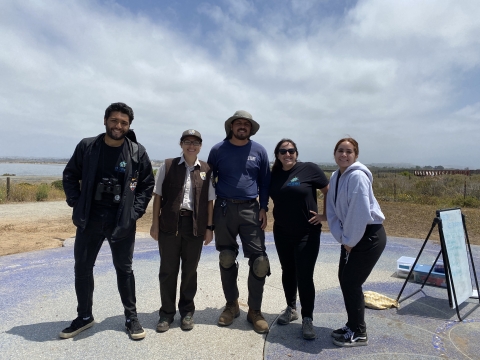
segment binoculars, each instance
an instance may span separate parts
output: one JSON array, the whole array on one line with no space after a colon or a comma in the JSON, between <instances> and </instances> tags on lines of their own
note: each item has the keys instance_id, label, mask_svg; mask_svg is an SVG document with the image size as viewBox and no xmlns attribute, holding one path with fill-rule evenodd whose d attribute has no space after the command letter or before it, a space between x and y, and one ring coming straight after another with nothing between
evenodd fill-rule
<instances>
[{"instance_id":1,"label":"binoculars","mask_svg":"<svg viewBox=\"0 0 480 360\"><path fill-rule=\"evenodd\" d=\"M98 183L94 199L97 201L102 200L102 194L104 193L113 194L113 202L115 203L119 203L121 198L121 186L122 185L118 184L118 179L114 178L102 178L101 182Z\"/></svg>"}]
</instances>

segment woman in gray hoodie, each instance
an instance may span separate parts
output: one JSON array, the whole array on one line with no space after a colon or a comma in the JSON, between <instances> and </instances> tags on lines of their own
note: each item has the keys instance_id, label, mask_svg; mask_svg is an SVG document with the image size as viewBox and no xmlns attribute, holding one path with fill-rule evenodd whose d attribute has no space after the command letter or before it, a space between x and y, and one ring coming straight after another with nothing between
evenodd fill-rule
<instances>
[{"instance_id":1,"label":"woman in gray hoodie","mask_svg":"<svg viewBox=\"0 0 480 360\"><path fill-rule=\"evenodd\" d=\"M365 309L364 296L362 286L370 274L381 255L386 245L386 235L382 224L385 218L373 193L372 188L373 177L367 167L357 161L359 153L358 143L353 138L345 138L338 141L334 150L334 157L339 169L332 174L327 200L327 219L331 233L341 246L338 276L348 317L347 322L345 326L332 332L333 341L335 345L349 347L367 345L368 341L364 316Z\"/></svg>"}]
</instances>

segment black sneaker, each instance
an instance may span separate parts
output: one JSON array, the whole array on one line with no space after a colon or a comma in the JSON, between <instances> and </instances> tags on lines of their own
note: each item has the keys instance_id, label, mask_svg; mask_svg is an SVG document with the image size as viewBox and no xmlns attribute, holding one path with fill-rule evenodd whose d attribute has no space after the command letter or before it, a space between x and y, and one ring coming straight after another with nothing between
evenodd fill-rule
<instances>
[{"instance_id":1,"label":"black sneaker","mask_svg":"<svg viewBox=\"0 0 480 360\"><path fill-rule=\"evenodd\" d=\"M173 322L173 318L161 317L160 316L156 329L157 332L165 332L169 330L169 327L172 322Z\"/></svg>"},{"instance_id":2,"label":"black sneaker","mask_svg":"<svg viewBox=\"0 0 480 360\"><path fill-rule=\"evenodd\" d=\"M338 339L344 336L350 330L348 326L344 326L344 327L337 329L333 331L332 330L331 336L334 338Z\"/></svg>"},{"instance_id":3,"label":"black sneaker","mask_svg":"<svg viewBox=\"0 0 480 360\"><path fill-rule=\"evenodd\" d=\"M71 338L75 336L84 330L88 329L89 328L94 325L94 320L93 316L91 316L86 320L85 321L82 317L78 317L74 320L72 322L70 326L64 329L59 333L59 337L65 339Z\"/></svg>"},{"instance_id":4,"label":"black sneaker","mask_svg":"<svg viewBox=\"0 0 480 360\"><path fill-rule=\"evenodd\" d=\"M302 321L302 334L304 339L311 340L316 338L316 334L313 325L313 319L309 317L305 317Z\"/></svg>"},{"instance_id":5,"label":"black sneaker","mask_svg":"<svg viewBox=\"0 0 480 360\"><path fill-rule=\"evenodd\" d=\"M192 330L194 326L194 323L193 318L191 315L187 315L181 319L181 329L185 331Z\"/></svg>"},{"instance_id":6,"label":"black sneaker","mask_svg":"<svg viewBox=\"0 0 480 360\"><path fill-rule=\"evenodd\" d=\"M342 337L341 337L337 339L333 339L333 344L337 345L338 346L347 347L364 346L368 345L368 339L367 334L365 331L364 333L356 331L354 332L349 329L348 330Z\"/></svg>"},{"instance_id":7,"label":"black sneaker","mask_svg":"<svg viewBox=\"0 0 480 360\"><path fill-rule=\"evenodd\" d=\"M125 327L126 329L129 333L130 337L134 340L139 340L145 338L146 334L144 330L140 324L138 318L134 317L133 317L129 319L131 320L125 322Z\"/></svg>"}]
</instances>

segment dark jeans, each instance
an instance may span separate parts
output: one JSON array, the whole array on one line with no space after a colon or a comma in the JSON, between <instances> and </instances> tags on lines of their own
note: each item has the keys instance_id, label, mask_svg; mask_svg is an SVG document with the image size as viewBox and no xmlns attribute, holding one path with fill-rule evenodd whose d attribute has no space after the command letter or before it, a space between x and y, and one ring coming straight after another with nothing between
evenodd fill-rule
<instances>
[{"instance_id":1,"label":"dark jeans","mask_svg":"<svg viewBox=\"0 0 480 360\"><path fill-rule=\"evenodd\" d=\"M365 304L362 286L367 279L381 255L386 245L386 234L383 225L379 224L367 225L365 233L359 243L353 248L348 256L344 246L341 247L338 276L348 317L347 325L351 330L364 332L366 331L365 316Z\"/></svg>"},{"instance_id":2,"label":"dark jeans","mask_svg":"<svg viewBox=\"0 0 480 360\"><path fill-rule=\"evenodd\" d=\"M238 255L239 246L236 239L238 234L241 240L244 256L249 258L250 271L248 278L248 305L253 310L261 310L265 277L259 278L254 275L251 266L254 260L259 256L266 255L265 248L265 235L259 220L259 205L257 201L240 204L227 202L225 216L221 206L222 200L216 199L214 209L215 239L216 249L219 251L226 249L234 250ZM238 263L227 269L220 266L220 270L222 285L226 301L229 302L237 300L239 296L237 283L238 271Z\"/></svg>"},{"instance_id":3,"label":"dark jeans","mask_svg":"<svg viewBox=\"0 0 480 360\"><path fill-rule=\"evenodd\" d=\"M176 300L177 282L181 259L181 273L180 295L178 307L181 317L193 314L195 310L194 299L197 289L197 269L202 251L204 236L193 236L193 220L191 216L189 217L180 217L177 235L160 231L158 244L161 259L159 277L161 302L162 304L158 314L162 317L173 318L176 312L175 304Z\"/></svg>"},{"instance_id":4,"label":"dark jeans","mask_svg":"<svg viewBox=\"0 0 480 360\"><path fill-rule=\"evenodd\" d=\"M75 267L75 287L78 305L77 308L78 316L83 317L87 317L92 315L93 296L94 286L93 268L98 254L105 238L107 238L111 249L112 257L117 276L117 285L124 308L124 314L127 319L137 315L136 311L135 280L132 268L132 264L135 239L135 227L129 236L123 239L112 242L110 238L115 226L112 220L112 216L108 216L100 221L94 221L91 219L83 232L77 229L74 247Z\"/></svg>"},{"instance_id":5,"label":"dark jeans","mask_svg":"<svg viewBox=\"0 0 480 360\"><path fill-rule=\"evenodd\" d=\"M302 317L308 317L313 318L313 314L315 298L315 288L313 278L314 270L319 251L320 243L320 226L316 226L303 231L292 229L284 228L275 224L273 228L274 239L282 270L282 282L287 305L296 309L297 287L300 299Z\"/></svg>"}]
</instances>

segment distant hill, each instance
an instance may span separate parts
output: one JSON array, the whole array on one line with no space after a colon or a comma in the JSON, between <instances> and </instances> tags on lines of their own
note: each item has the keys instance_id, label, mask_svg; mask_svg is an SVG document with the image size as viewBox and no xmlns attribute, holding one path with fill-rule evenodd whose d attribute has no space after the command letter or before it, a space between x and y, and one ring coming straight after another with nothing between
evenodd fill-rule
<instances>
[{"instance_id":1,"label":"distant hill","mask_svg":"<svg viewBox=\"0 0 480 360\"><path fill-rule=\"evenodd\" d=\"M417 166L410 163L370 163L365 165L369 166L367 167L384 168L393 168L412 169L416 167Z\"/></svg>"},{"instance_id":2,"label":"distant hill","mask_svg":"<svg viewBox=\"0 0 480 360\"><path fill-rule=\"evenodd\" d=\"M12 156L8 157L0 157L0 163L21 163L54 164L66 164L69 160L69 158L28 157L19 157ZM462 168L449 165L447 166L417 166L410 163L372 163L364 165L370 168L381 169L388 169L392 170L397 169L464 169ZM325 170L333 170L337 168L336 164L332 162L321 162L316 165ZM161 160L151 159L152 167L158 167L164 162ZM273 164L272 160L271 164Z\"/></svg>"},{"instance_id":3,"label":"distant hill","mask_svg":"<svg viewBox=\"0 0 480 360\"><path fill-rule=\"evenodd\" d=\"M53 164L65 164L70 160L67 158L43 158L45 157L40 158L32 157L0 157L0 162L3 163L43 163L48 164L46 163Z\"/></svg>"}]
</instances>

